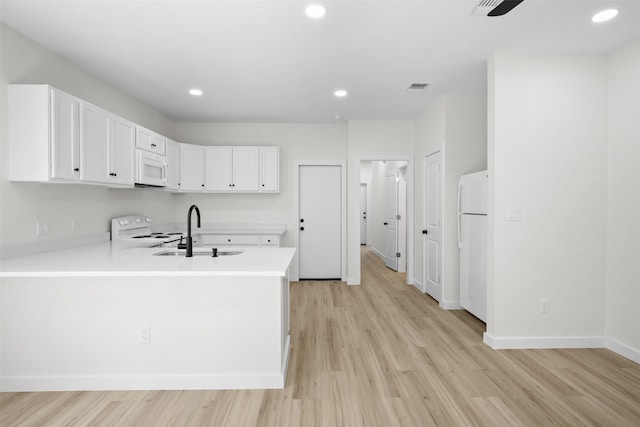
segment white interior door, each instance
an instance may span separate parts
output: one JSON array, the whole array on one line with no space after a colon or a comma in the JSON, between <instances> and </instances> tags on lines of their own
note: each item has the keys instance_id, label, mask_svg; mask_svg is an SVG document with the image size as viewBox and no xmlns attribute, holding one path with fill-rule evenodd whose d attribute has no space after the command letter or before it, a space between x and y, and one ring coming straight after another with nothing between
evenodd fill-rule
<instances>
[{"instance_id":1,"label":"white interior door","mask_svg":"<svg viewBox=\"0 0 640 427\"><path fill-rule=\"evenodd\" d=\"M386 182L386 188L385 197L386 211L384 224L386 228L385 233L385 262L386 266L398 272L398 230L397 226L398 206L398 178L397 171L387 171Z\"/></svg>"},{"instance_id":2,"label":"white interior door","mask_svg":"<svg viewBox=\"0 0 640 427\"><path fill-rule=\"evenodd\" d=\"M441 153L437 152L425 157L424 207L423 236L423 277L424 291L438 301L442 301L442 287L441 280L442 258L442 182Z\"/></svg>"},{"instance_id":3,"label":"white interior door","mask_svg":"<svg viewBox=\"0 0 640 427\"><path fill-rule=\"evenodd\" d=\"M299 176L299 274L300 280L311 279L333 279L340 280L342 275L341 230L342 226L341 221L342 199L341 166L319 165L301 165L298 172Z\"/></svg>"},{"instance_id":4,"label":"white interior door","mask_svg":"<svg viewBox=\"0 0 640 427\"><path fill-rule=\"evenodd\" d=\"M367 245L367 183L361 183L360 186L360 241L361 245Z\"/></svg>"},{"instance_id":5,"label":"white interior door","mask_svg":"<svg viewBox=\"0 0 640 427\"><path fill-rule=\"evenodd\" d=\"M407 167L404 166L398 169L398 219L397 223L398 237L398 243L397 252L401 254L398 258L398 272L406 272L407 258L407 180L406 182Z\"/></svg>"}]
</instances>

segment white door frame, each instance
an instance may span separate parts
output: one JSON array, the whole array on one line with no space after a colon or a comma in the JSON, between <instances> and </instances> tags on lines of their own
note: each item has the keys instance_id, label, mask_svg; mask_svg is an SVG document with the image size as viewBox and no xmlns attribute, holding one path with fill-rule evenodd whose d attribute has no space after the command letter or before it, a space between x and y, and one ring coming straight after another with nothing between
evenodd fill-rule
<instances>
[{"instance_id":1,"label":"white door frame","mask_svg":"<svg viewBox=\"0 0 640 427\"><path fill-rule=\"evenodd\" d=\"M412 285L414 284L414 205L414 159L412 155L362 155L355 158L357 165L356 173L359 181L361 174L361 165L363 161L407 161L407 173L406 177L407 181L407 237L406 241L407 245L407 260L406 283ZM352 278L349 284L361 284L361 269L360 256L356 258L357 268L355 268L357 276ZM350 220L356 220L355 224L359 224L359 217L353 218L351 215L359 215L359 210L350 213ZM358 244L358 252L360 239L354 242Z\"/></svg>"},{"instance_id":2,"label":"white door frame","mask_svg":"<svg viewBox=\"0 0 640 427\"><path fill-rule=\"evenodd\" d=\"M298 161L294 162L294 194L295 230L292 230L296 251L293 262L293 270L291 277L291 281L299 281L300 262L299 257L300 225L298 221L300 217L299 194L299 170L301 166L339 166L341 170L341 266L341 281L347 281L347 261L346 208L346 194L347 190L346 179L346 162L338 160L334 161Z\"/></svg>"},{"instance_id":3,"label":"white door frame","mask_svg":"<svg viewBox=\"0 0 640 427\"><path fill-rule=\"evenodd\" d=\"M369 211L368 206L368 183L360 183L360 200L361 232L360 241L361 245L368 245L368 229L367 212ZM364 238L363 240L362 231L364 227ZM364 207L363 204L363 197L364 199Z\"/></svg>"}]
</instances>

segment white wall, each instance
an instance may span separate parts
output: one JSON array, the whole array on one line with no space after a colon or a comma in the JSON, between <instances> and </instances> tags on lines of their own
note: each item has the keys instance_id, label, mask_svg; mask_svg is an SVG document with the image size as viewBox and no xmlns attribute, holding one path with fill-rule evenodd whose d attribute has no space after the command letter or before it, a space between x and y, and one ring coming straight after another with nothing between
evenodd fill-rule
<instances>
[{"instance_id":1,"label":"white wall","mask_svg":"<svg viewBox=\"0 0 640 427\"><path fill-rule=\"evenodd\" d=\"M187 208L192 204L198 205L204 223L228 222L237 223L261 223L270 222L285 223L287 227L281 246L294 246L293 232L298 226L298 220L295 216L294 195L294 168L296 162L325 160L334 161L346 161L347 149L347 124L251 124L229 123L224 124L204 123L177 123L176 128L176 140L180 142L202 145L280 145L280 194L180 194L175 197L175 217L177 221L186 221Z\"/></svg>"},{"instance_id":2,"label":"white wall","mask_svg":"<svg viewBox=\"0 0 640 427\"><path fill-rule=\"evenodd\" d=\"M603 55L562 54L534 54L498 52L489 60L489 120L490 220L491 225L489 260L490 265L487 339L499 344L517 338L536 344L536 337L556 338L553 344L589 343L591 338L604 336L604 319L607 194L607 57ZM518 222L507 221L505 215L508 206L521 207L522 220ZM550 299L550 312L544 315L538 310L541 297Z\"/></svg>"},{"instance_id":3,"label":"white wall","mask_svg":"<svg viewBox=\"0 0 640 427\"><path fill-rule=\"evenodd\" d=\"M640 364L640 102L640 38L615 51L611 56L609 66L609 96L608 201L606 283L607 281L606 308L606 336L615 350L632 358Z\"/></svg>"},{"instance_id":4,"label":"white wall","mask_svg":"<svg viewBox=\"0 0 640 427\"><path fill-rule=\"evenodd\" d=\"M0 91L1 95L0 118L0 157L2 173L0 180L1 205L0 210L0 246L4 247L110 231L110 218L133 213L153 214L157 222L173 222L172 198L170 194L154 190L129 189L111 190L97 186L79 185L8 182L8 146L7 99L8 83L44 83L52 85L165 135L172 136L173 124L170 120L115 89L105 82L87 73L23 36L4 24L0 22ZM49 222L49 236L38 237L36 233L36 221ZM76 218L78 227L74 234L71 230L71 218Z\"/></svg>"},{"instance_id":5,"label":"white wall","mask_svg":"<svg viewBox=\"0 0 640 427\"><path fill-rule=\"evenodd\" d=\"M487 169L487 116L486 97L478 95L447 95L442 98L431 108L425 111L416 121L416 201L415 230L424 229L424 158L436 151L442 151L443 167L443 197L442 274L441 278L443 290L441 306L449 308L457 308L459 297L459 253L457 245L457 229L456 225L457 215L457 186L460 175ZM422 283L423 267L423 234L414 232L415 252L414 261L416 266L415 273L416 283Z\"/></svg>"},{"instance_id":6,"label":"white wall","mask_svg":"<svg viewBox=\"0 0 640 427\"><path fill-rule=\"evenodd\" d=\"M410 186L407 191L413 192L413 164L414 140L414 123L402 121L350 121L348 125L348 145L347 156L348 160L347 193L347 260L348 270L347 275L349 284L360 284L359 206L360 164L362 160L406 160L411 159L409 171ZM408 281L412 282L413 272L410 268L407 275ZM408 250L412 257L413 251L413 245Z\"/></svg>"}]
</instances>

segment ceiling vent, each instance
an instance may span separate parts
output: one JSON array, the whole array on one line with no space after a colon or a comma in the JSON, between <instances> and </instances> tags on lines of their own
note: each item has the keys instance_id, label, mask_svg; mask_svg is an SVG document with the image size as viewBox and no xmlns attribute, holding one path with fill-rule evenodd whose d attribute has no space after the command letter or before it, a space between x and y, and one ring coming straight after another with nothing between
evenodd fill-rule
<instances>
[{"instance_id":1,"label":"ceiling vent","mask_svg":"<svg viewBox=\"0 0 640 427\"><path fill-rule=\"evenodd\" d=\"M480 0L474 7L472 11L471 10L471 15L476 15L485 16L499 5L504 0Z\"/></svg>"},{"instance_id":2,"label":"ceiling vent","mask_svg":"<svg viewBox=\"0 0 640 427\"><path fill-rule=\"evenodd\" d=\"M420 92L424 91L429 84L427 83L412 83L407 89L408 92Z\"/></svg>"},{"instance_id":3,"label":"ceiling vent","mask_svg":"<svg viewBox=\"0 0 640 427\"><path fill-rule=\"evenodd\" d=\"M505 15L525 0L480 0L471 11L471 15L487 16L492 17L501 16Z\"/></svg>"}]
</instances>

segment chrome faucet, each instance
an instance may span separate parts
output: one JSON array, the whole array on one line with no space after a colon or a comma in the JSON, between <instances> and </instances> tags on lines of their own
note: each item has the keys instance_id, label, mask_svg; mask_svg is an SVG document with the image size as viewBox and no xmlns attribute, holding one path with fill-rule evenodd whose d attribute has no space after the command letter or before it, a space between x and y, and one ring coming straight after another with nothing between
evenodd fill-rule
<instances>
[{"instance_id":1,"label":"chrome faucet","mask_svg":"<svg viewBox=\"0 0 640 427\"><path fill-rule=\"evenodd\" d=\"M196 205L191 205L188 211L187 218L187 226L186 249L186 257L193 257L193 241L191 231L191 215L194 208L197 215L197 227L200 228L201 224L201 219L199 209Z\"/></svg>"}]
</instances>

